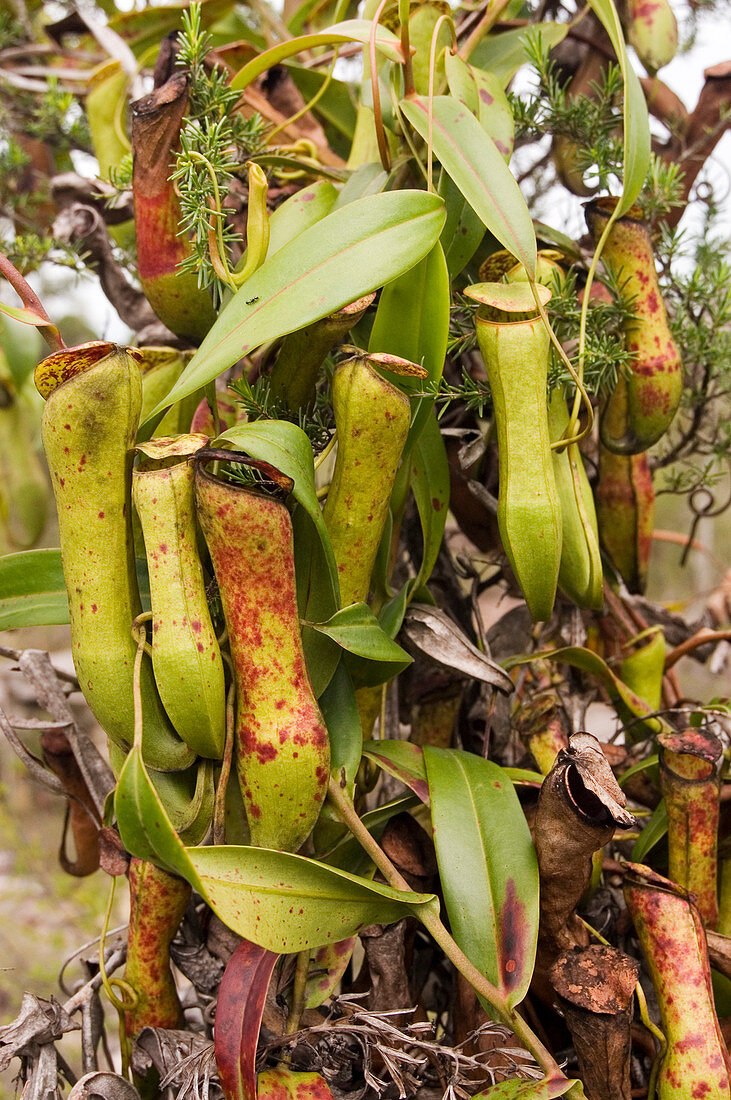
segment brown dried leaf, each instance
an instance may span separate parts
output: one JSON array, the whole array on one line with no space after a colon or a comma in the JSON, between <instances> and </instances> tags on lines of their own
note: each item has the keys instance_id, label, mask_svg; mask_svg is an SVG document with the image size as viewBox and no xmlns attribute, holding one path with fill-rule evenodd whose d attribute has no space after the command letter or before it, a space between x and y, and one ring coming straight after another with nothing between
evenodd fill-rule
<instances>
[{"instance_id":1,"label":"brown dried leaf","mask_svg":"<svg viewBox=\"0 0 731 1100\"><path fill-rule=\"evenodd\" d=\"M66 1032L79 1029L80 1025L72 1019L60 1004L53 999L49 1001L37 997L29 993L24 993L19 1014L14 1021L0 1028L0 1071L6 1070L13 1057L36 1057L40 1047L53 1043Z\"/></svg>"},{"instance_id":2,"label":"brown dried leaf","mask_svg":"<svg viewBox=\"0 0 731 1100\"><path fill-rule=\"evenodd\" d=\"M440 610L426 605L412 604L406 614L402 632L412 645L438 663L461 673L466 676L489 684L507 694L514 690L513 682L504 669L474 646L453 620Z\"/></svg>"}]
</instances>

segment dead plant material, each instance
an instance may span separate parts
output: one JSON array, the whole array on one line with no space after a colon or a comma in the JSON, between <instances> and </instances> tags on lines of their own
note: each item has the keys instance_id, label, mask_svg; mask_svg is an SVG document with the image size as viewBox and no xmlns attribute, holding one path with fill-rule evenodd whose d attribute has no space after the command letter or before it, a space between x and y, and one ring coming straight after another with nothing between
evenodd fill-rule
<instances>
[{"instance_id":1,"label":"dead plant material","mask_svg":"<svg viewBox=\"0 0 731 1100\"><path fill-rule=\"evenodd\" d=\"M630 1064L633 996L639 972L639 963L616 948L600 945L563 951L551 969L550 976L574 1043L587 1100L631 1100Z\"/></svg>"},{"instance_id":2,"label":"dead plant material","mask_svg":"<svg viewBox=\"0 0 731 1100\"><path fill-rule=\"evenodd\" d=\"M588 943L587 931L573 912L590 881L593 855L613 838L616 828L629 828L636 820L626 809L626 799L614 776L597 739L588 733L578 733L570 738L567 750L560 751L552 768L541 786L534 827L534 840L537 853L541 885L540 918L536 972L539 992L547 994L547 977L550 966L560 952Z\"/></svg>"},{"instance_id":3,"label":"dead plant material","mask_svg":"<svg viewBox=\"0 0 731 1100\"><path fill-rule=\"evenodd\" d=\"M678 223L687 206L687 201L694 183L721 138L731 125L731 62L727 60L704 71L705 82L694 109L687 119L682 136L671 142L661 157L667 162L677 161L682 171L682 190L680 205L674 207L664 219L667 225L672 228Z\"/></svg>"},{"instance_id":4,"label":"dead plant material","mask_svg":"<svg viewBox=\"0 0 731 1100\"><path fill-rule=\"evenodd\" d=\"M414 1003L407 970L407 958L411 953L410 949L413 936L412 922L406 919L388 926L372 925L362 930L360 936L366 956L371 982L371 986L368 996L368 1007L373 1012L384 1012L390 1010L413 1012Z\"/></svg>"},{"instance_id":5,"label":"dead plant material","mask_svg":"<svg viewBox=\"0 0 731 1100\"><path fill-rule=\"evenodd\" d=\"M68 1096L68 1100L139 1100L140 1094L131 1082L121 1075L108 1071L93 1071L85 1075L77 1081Z\"/></svg>"},{"instance_id":6,"label":"dead plant material","mask_svg":"<svg viewBox=\"0 0 731 1100\"><path fill-rule=\"evenodd\" d=\"M700 729L686 729L680 734L659 735L660 779L668 817L669 878L695 896L698 909L705 924L713 928L718 923L717 865L720 783L718 764L722 754L722 744L711 732Z\"/></svg>"},{"instance_id":7,"label":"dead plant material","mask_svg":"<svg viewBox=\"0 0 731 1100\"><path fill-rule=\"evenodd\" d=\"M386 854L404 876L410 887L417 892L431 892L434 887L434 879L437 873L437 862L433 839L427 833L409 813L404 812L391 818L384 829L380 843Z\"/></svg>"},{"instance_id":8,"label":"dead plant material","mask_svg":"<svg viewBox=\"0 0 731 1100\"><path fill-rule=\"evenodd\" d=\"M467 1100L474 1092L474 1081L477 1075L493 1084L506 1079L521 1078L532 1081L542 1075L523 1049L513 1045L515 1040L507 1029L491 1022L482 1029L494 1032L498 1046L484 1053L468 1054L467 1047L476 1048L478 1036L469 1036L469 1042L451 1047L435 1040L433 1024L426 1022L401 1023L399 1012L373 1013L358 1008L358 997L344 996L333 999L331 1018L321 1024L267 1044L259 1051L262 1056L276 1054L290 1045L292 1062L320 1073L341 1095L347 1094L351 1100L397 1095L401 1098L417 1096L422 1088L436 1088L436 1096L448 1100Z\"/></svg>"},{"instance_id":9,"label":"dead plant material","mask_svg":"<svg viewBox=\"0 0 731 1100\"><path fill-rule=\"evenodd\" d=\"M103 292L125 323L136 332L158 320L143 293L127 279L122 268L114 258L112 245L102 213L90 205L75 202L66 206L54 221L53 231L55 237L70 244L82 246L85 256L85 261L98 275Z\"/></svg>"},{"instance_id":10,"label":"dead plant material","mask_svg":"<svg viewBox=\"0 0 731 1100\"><path fill-rule=\"evenodd\" d=\"M85 877L99 868L99 834L100 820L96 812L92 798L64 730L56 728L41 733L41 745L45 762L53 773L60 779L68 798L67 809L59 855L61 866L66 872L75 877ZM71 829L76 856L74 860L69 857L66 850L67 826Z\"/></svg>"},{"instance_id":11,"label":"dead plant material","mask_svg":"<svg viewBox=\"0 0 731 1100\"><path fill-rule=\"evenodd\" d=\"M475 647L453 620L439 609L419 604L411 604L404 621L403 634L410 648L414 648L438 663L469 677L482 681L509 695L514 689L512 679L499 665Z\"/></svg>"},{"instance_id":12,"label":"dead plant material","mask_svg":"<svg viewBox=\"0 0 731 1100\"><path fill-rule=\"evenodd\" d=\"M711 965L731 980L731 938L716 931L706 930L706 936L708 952Z\"/></svg>"}]
</instances>

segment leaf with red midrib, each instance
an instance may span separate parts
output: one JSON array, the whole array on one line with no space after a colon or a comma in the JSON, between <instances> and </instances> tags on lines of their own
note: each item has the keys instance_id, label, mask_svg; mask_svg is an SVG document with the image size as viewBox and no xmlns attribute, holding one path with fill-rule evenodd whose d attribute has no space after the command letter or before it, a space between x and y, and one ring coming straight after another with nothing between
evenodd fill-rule
<instances>
[{"instance_id":1,"label":"leaf with red midrib","mask_svg":"<svg viewBox=\"0 0 731 1100\"><path fill-rule=\"evenodd\" d=\"M227 1100L256 1100L257 1094L255 1061L258 1039L267 990L274 966L279 956L244 939L234 951L226 967L220 986L216 1010L214 1034L215 1054L221 1086Z\"/></svg>"}]
</instances>

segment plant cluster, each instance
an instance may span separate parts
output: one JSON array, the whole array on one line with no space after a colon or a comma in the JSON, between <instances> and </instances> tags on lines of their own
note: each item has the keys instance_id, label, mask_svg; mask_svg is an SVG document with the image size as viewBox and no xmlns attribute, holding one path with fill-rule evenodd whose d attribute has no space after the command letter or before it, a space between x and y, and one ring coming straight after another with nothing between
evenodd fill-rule
<instances>
[{"instance_id":1,"label":"plant cluster","mask_svg":"<svg viewBox=\"0 0 731 1100\"><path fill-rule=\"evenodd\" d=\"M75 674L61 673L40 649L0 648L32 685L39 713L30 720L0 710L0 728L32 777L68 801L62 858L70 874L110 876L109 911L98 941L79 956L85 978L62 1004L27 996L18 1019L0 1027L0 1068L17 1058L27 1095L111 1096L293 1100L399 1097L493 1100L731 1098L726 1025L731 1016L731 861L726 853L729 701L688 699L676 666L685 657L722 669L731 636L727 575L693 622L645 598L653 539L674 537L695 553L696 518L722 514L731 442L728 425L731 271L710 217L696 241L675 227L700 152L659 74L679 45L671 4L528 7L367 2L360 18L343 2L240 9L226 0L118 12L108 3L45 24L43 3L0 19L0 79L11 91L1 117L2 275L22 305L0 300L0 629L68 624ZM47 257L89 267L133 333L127 347L99 338L70 345L24 276ZM524 190L563 186L587 200L581 239L534 220ZM654 530L656 492L684 493L695 516L690 538ZM96 1050L105 1006L118 1017L120 1059L103 1068ZM67 699L79 691L107 741L105 754L79 726ZM130 920L122 938L107 932L116 888L129 891ZM81 1067L70 1065L57 1041L81 1021ZM534 167L517 180L509 164L516 144L531 148ZM729 111L723 75L711 74L717 127ZM70 172L69 154L94 151L96 178ZM661 112L671 140L652 147L648 111ZM40 360L17 333L40 334L51 352ZM510 90L524 65L534 70L534 91ZM58 547L46 545L46 517L55 508ZM596 702L613 728L594 737ZM629 61L629 42L649 74L641 82Z\"/></svg>"}]
</instances>

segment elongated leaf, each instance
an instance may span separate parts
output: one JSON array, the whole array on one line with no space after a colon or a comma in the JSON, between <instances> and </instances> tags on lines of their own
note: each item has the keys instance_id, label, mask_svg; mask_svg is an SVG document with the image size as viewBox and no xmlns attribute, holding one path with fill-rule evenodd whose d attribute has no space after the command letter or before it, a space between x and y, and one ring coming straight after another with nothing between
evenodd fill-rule
<instances>
[{"instance_id":1,"label":"elongated leaf","mask_svg":"<svg viewBox=\"0 0 731 1100\"><path fill-rule=\"evenodd\" d=\"M649 820L634 843L630 859L634 862L643 862L647 855L668 832L668 820L666 804L663 798L653 812Z\"/></svg>"},{"instance_id":2,"label":"elongated leaf","mask_svg":"<svg viewBox=\"0 0 731 1100\"><path fill-rule=\"evenodd\" d=\"M521 785L539 788L542 784L544 777L537 772L528 769L505 767L503 770L506 776L516 785Z\"/></svg>"},{"instance_id":3,"label":"elongated leaf","mask_svg":"<svg viewBox=\"0 0 731 1100\"><path fill-rule=\"evenodd\" d=\"M270 218L270 237L267 258L270 258L291 240L324 218L331 210L338 196L338 191L330 181L320 180L295 193L273 212Z\"/></svg>"},{"instance_id":4,"label":"elongated leaf","mask_svg":"<svg viewBox=\"0 0 731 1100\"><path fill-rule=\"evenodd\" d=\"M216 445L227 445L245 452L252 457L270 463L294 481L293 496L308 514L318 533L330 570L332 591L337 605L339 601L336 563L315 488L314 462L312 448L306 435L297 425L284 421L262 420L235 426L222 434L216 441Z\"/></svg>"},{"instance_id":5,"label":"elongated leaf","mask_svg":"<svg viewBox=\"0 0 731 1100\"><path fill-rule=\"evenodd\" d=\"M553 1077L539 1081L528 1081L524 1079L514 1079L505 1081L491 1087L473 1096L473 1100L553 1100L566 1094L568 1090L578 1084L582 1091L574 1093L575 1100L579 1100L584 1094L579 1082L561 1077Z\"/></svg>"},{"instance_id":6,"label":"elongated leaf","mask_svg":"<svg viewBox=\"0 0 731 1100\"><path fill-rule=\"evenodd\" d=\"M308 669L314 693L318 697L325 691L341 659L342 654L338 646L327 637L308 626L307 622L327 620L338 608L339 601L334 590L331 568L319 533L309 514L297 505L292 515L293 525L297 595L303 645Z\"/></svg>"},{"instance_id":7,"label":"elongated leaf","mask_svg":"<svg viewBox=\"0 0 731 1100\"><path fill-rule=\"evenodd\" d=\"M305 50L324 45L332 45L345 42L360 42L366 46L370 41L372 26L371 20L348 20L316 33L287 40L263 52L242 68L231 80L231 87L237 90L243 90L264 72L288 58ZM399 63L404 60L399 39L391 32L379 24L376 30L376 48L392 62Z\"/></svg>"},{"instance_id":8,"label":"elongated leaf","mask_svg":"<svg viewBox=\"0 0 731 1100\"><path fill-rule=\"evenodd\" d=\"M335 311L396 278L423 258L438 238L444 219L444 205L436 195L407 190L367 196L333 211L280 249L251 276L227 305L165 399L150 413L149 422L172 403L200 388L260 344L281 337Z\"/></svg>"},{"instance_id":9,"label":"elongated leaf","mask_svg":"<svg viewBox=\"0 0 731 1100\"><path fill-rule=\"evenodd\" d=\"M0 557L0 630L17 629L21 627L70 623L67 594L64 581L60 549L53 548L27 551Z\"/></svg>"},{"instance_id":10,"label":"elongated leaf","mask_svg":"<svg viewBox=\"0 0 731 1100\"><path fill-rule=\"evenodd\" d=\"M533 224L526 202L514 178L495 144L469 110L449 96L436 96L433 100L433 117L432 140L435 155L489 230L526 268L531 275L535 275L537 248ZM413 94L399 104L406 118L425 141L429 141L428 100Z\"/></svg>"},{"instance_id":11,"label":"elongated leaf","mask_svg":"<svg viewBox=\"0 0 731 1100\"><path fill-rule=\"evenodd\" d=\"M428 380L390 376L392 381L407 392L424 389L425 384L437 384L441 378L446 354L449 325L450 293L449 274L441 245L437 242L427 256L407 272L386 286L381 294L369 342L369 351L391 353L422 366L428 371ZM421 434L433 406L433 399L412 397L412 423L404 450L407 455Z\"/></svg>"},{"instance_id":12,"label":"elongated leaf","mask_svg":"<svg viewBox=\"0 0 731 1100\"><path fill-rule=\"evenodd\" d=\"M267 990L278 955L245 940L236 947L227 964L219 987L214 1032L215 1055L220 1081L226 1100L257 1100L256 1051Z\"/></svg>"},{"instance_id":13,"label":"elongated leaf","mask_svg":"<svg viewBox=\"0 0 731 1100\"><path fill-rule=\"evenodd\" d=\"M646 770L658 767L659 761L658 753L654 753L630 767L618 777L619 786L623 788L630 779L636 775ZM640 858L634 862L643 862Z\"/></svg>"},{"instance_id":14,"label":"elongated leaf","mask_svg":"<svg viewBox=\"0 0 731 1100\"><path fill-rule=\"evenodd\" d=\"M486 232L484 225L447 172L441 170L438 190L446 203L447 216L440 240L444 252L450 278L452 282L461 272L475 253Z\"/></svg>"},{"instance_id":15,"label":"elongated leaf","mask_svg":"<svg viewBox=\"0 0 731 1100\"><path fill-rule=\"evenodd\" d=\"M567 23L545 21L536 26L515 29L490 35L477 45L471 57L472 62L498 77L505 88L517 71L528 61L525 45L527 37L540 35L543 44L549 48L555 46L565 38L569 28Z\"/></svg>"},{"instance_id":16,"label":"elongated leaf","mask_svg":"<svg viewBox=\"0 0 731 1100\"><path fill-rule=\"evenodd\" d=\"M504 994L512 1008L527 994L533 970L537 940L539 887L537 859L526 820L512 784L499 766L474 754L425 746L424 758L429 785L435 845L445 902L455 940L478 969Z\"/></svg>"},{"instance_id":17,"label":"elongated leaf","mask_svg":"<svg viewBox=\"0 0 731 1100\"><path fill-rule=\"evenodd\" d=\"M431 412L410 457L411 484L419 515L423 542L423 556L418 575L413 585L412 590L427 582L433 570L443 538L449 504L450 482L446 450L436 417Z\"/></svg>"},{"instance_id":18,"label":"elongated leaf","mask_svg":"<svg viewBox=\"0 0 731 1100\"><path fill-rule=\"evenodd\" d=\"M326 635L335 641L348 652L375 661L382 661L411 663L412 658L383 631L377 618L366 603L357 603L340 610L326 622L309 624L316 630Z\"/></svg>"},{"instance_id":19,"label":"elongated leaf","mask_svg":"<svg viewBox=\"0 0 731 1100\"><path fill-rule=\"evenodd\" d=\"M629 61L620 20L612 0L589 0L589 5L602 23L608 34L617 55L624 82L623 127L623 191L618 206L618 217L626 212L636 200L643 186L649 167L651 150L648 109L639 79Z\"/></svg>"},{"instance_id":20,"label":"elongated leaf","mask_svg":"<svg viewBox=\"0 0 731 1100\"><path fill-rule=\"evenodd\" d=\"M239 934L274 951L291 953L345 939L370 923L390 923L409 915L418 916L423 907L434 909L438 904L434 896L400 891L302 857L264 849L222 846L186 850L202 886L206 901L225 923Z\"/></svg>"},{"instance_id":21,"label":"elongated leaf","mask_svg":"<svg viewBox=\"0 0 731 1100\"><path fill-rule=\"evenodd\" d=\"M138 749L131 749L120 775L115 796L115 812L124 845L132 854L159 863L187 879L227 926L247 940L278 953L292 953L345 939L370 923L390 923L410 914L418 917L425 908L439 911L435 895L402 892L306 858L267 849L241 846L184 847L173 829L150 780Z\"/></svg>"},{"instance_id":22,"label":"elongated leaf","mask_svg":"<svg viewBox=\"0 0 731 1100\"><path fill-rule=\"evenodd\" d=\"M332 774L339 778L343 770L348 784L353 784L360 763L362 752L362 733L360 717L351 676L341 660L327 688L318 701L328 730L331 751L330 766Z\"/></svg>"},{"instance_id":23,"label":"elongated leaf","mask_svg":"<svg viewBox=\"0 0 731 1100\"><path fill-rule=\"evenodd\" d=\"M355 129L356 111L348 84L336 79L330 78L328 86L316 104L314 110L318 116L351 141ZM287 68L295 84L308 102L320 89L328 77L327 73L306 68L289 61Z\"/></svg>"},{"instance_id":24,"label":"elongated leaf","mask_svg":"<svg viewBox=\"0 0 731 1100\"><path fill-rule=\"evenodd\" d=\"M34 327L46 338L56 342L60 342L60 334L57 327L28 307L14 307L0 301L0 313L20 323Z\"/></svg>"},{"instance_id":25,"label":"elongated leaf","mask_svg":"<svg viewBox=\"0 0 731 1100\"><path fill-rule=\"evenodd\" d=\"M410 788L424 804L429 804L429 791L422 748L410 742L387 739L369 740L363 743L363 755L374 762L385 771Z\"/></svg>"}]
</instances>

